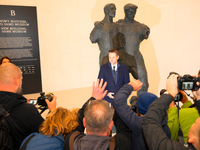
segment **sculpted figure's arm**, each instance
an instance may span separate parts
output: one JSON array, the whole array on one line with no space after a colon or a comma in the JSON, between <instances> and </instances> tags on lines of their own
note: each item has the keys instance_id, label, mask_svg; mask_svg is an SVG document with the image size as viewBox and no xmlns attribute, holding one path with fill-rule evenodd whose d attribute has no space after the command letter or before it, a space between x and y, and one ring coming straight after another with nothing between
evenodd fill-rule
<instances>
[{"instance_id":1,"label":"sculpted figure's arm","mask_svg":"<svg viewBox=\"0 0 200 150\"><path fill-rule=\"evenodd\" d=\"M150 33L150 28L147 26L143 24L142 25L142 34L140 36L141 41L143 41L143 40L148 38Z\"/></svg>"},{"instance_id":2,"label":"sculpted figure's arm","mask_svg":"<svg viewBox=\"0 0 200 150\"><path fill-rule=\"evenodd\" d=\"M96 27L101 30L103 28L104 24L102 21L97 21L94 23L95 27Z\"/></svg>"},{"instance_id":3,"label":"sculpted figure's arm","mask_svg":"<svg viewBox=\"0 0 200 150\"><path fill-rule=\"evenodd\" d=\"M119 19L116 23L118 24L123 22L124 19Z\"/></svg>"},{"instance_id":4,"label":"sculpted figure's arm","mask_svg":"<svg viewBox=\"0 0 200 150\"><path fill-rule=\"evenodd\" d=\"M100 32L97 30L100 30L96 27L95 26L90 34L90 41L93 43L97 43L99 36Z\"/></svg>"}]
</instances>

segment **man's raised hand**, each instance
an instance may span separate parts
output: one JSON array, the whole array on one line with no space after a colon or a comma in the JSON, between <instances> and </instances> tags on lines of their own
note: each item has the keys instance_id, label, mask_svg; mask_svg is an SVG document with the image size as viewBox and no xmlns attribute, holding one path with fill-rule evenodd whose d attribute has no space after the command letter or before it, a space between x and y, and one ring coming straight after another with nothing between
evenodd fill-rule
<instances>
[{"instance_id":1,"label":"man's raised hand","mask_svg":"<svg viewBox=\"0 0 200 150\"><path fill-rule=\"evenodd\" d=\"M105 89L106 85L107 87L107 83L106 81L103 85L103 80L102 78L99 83L99 80L98 78L95 84L95 80L93 83L92 97L93 97L97 100L102 100L104 98L108 91L106 90Z\"/></svg>"},{"instance_id":2,"label":"man's raised hand","mask_svg":"<svg viewBox=\"0 0 200 150\"><path fill-rule=\"evenodd\" d=\"M128 83L133 87L133 91L137 91L141 89L143 84L141 81L134 79L130 82Z\"/></svg>"}]
</instances>

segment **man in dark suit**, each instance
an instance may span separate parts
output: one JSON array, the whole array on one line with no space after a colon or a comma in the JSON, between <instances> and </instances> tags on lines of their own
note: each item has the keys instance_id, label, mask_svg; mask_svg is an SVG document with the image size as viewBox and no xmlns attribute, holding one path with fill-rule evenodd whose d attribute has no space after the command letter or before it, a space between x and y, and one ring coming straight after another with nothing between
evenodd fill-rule
<instances>
[{"instance_id":1,"label":"man in dark suit","mask_svg":"<svg viewBox=\"0 0 200 150\"><path fill-rule=\"evenodd\" d=\"M99 74L98 79L102 79L102 77L105 83L105 81L107 82L107 86L105 90L108 90L108 94L104 97L104 101L105 100L111 103L114 97L114 96L123 85L129 83L130 81L129 73L128 68L127 66L118 62L119 56L118 51L115 49L111 49L109 52L108 57L109 55L109 62L101 66Z\"/></svg>"}]
</instances>

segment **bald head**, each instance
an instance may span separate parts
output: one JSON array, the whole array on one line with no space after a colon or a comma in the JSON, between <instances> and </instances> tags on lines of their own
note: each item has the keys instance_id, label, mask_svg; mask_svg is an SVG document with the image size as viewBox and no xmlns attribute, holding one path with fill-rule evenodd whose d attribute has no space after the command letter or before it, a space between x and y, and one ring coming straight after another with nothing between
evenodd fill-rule
<instances>
[{"instance_id":1,"label":"bald head","mask_svg":"<svg viewBox=\"0 0 200 150\"><path fill-rule=\"evenodd\" d=\"M20 68L15 65L11 63L5 63L1 65L0 66L0 90L3 91L17 92L18 86L21 86L22 78L22 74Z\"/></svg>"},{"instance_id":2,"label":"bald head","mask_svg":"<svg viewBox=\"0 0 200 150\"><path fill-rule=\"evenodd\" d=\"M86 108L84 113L85 117L86 129L91 132L95 134L107 132L109 130L109 126L112 120L114 112L114 110L111 105L111 104L104 100L94 100L90 102Z\"/></svg>"}]
</instances>

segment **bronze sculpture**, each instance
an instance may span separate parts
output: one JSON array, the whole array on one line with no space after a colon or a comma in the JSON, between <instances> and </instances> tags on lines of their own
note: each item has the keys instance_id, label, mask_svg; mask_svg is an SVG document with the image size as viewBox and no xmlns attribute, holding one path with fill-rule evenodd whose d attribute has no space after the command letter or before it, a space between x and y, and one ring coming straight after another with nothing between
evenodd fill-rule
<instances>
[{"instance_id":1,"label":"bronze sculpture","mask_svg":"<svg viewBox=\"0 0 200 150\"><path fill-rule=\"evenodd\" d=\"M100 64L104 64L108 59L106 58L109 50L115 48L119 50L119 48L114 47L113 42L115 36L117 36L117 33L124 35L125 43L127 44L123 45L123 44L119 47L125 49L125 51L121 50L121 63L123 63L128 66L129 70L129 71L133 76L133 77L137 79L138 78L143 84L142 89L140 89L137 93L138 97L141 93L146 92L147 92L149 86L148 81L146 68L144 62L143 57L139 50L140 44L143 40L148 38L150 31L149 27L135 20L134 20L136 12L138 7L136 5L132 4L129 3L124 6L125 17L126 18L118 20L115 24L113 21L113 17L116 15L110 13L110 9L116 5L112 4L108 4L104 7L105 17L102 21L98 22L95 22L95 26L90 35L90 40L94 43L98 43L101 52L100 54L100 58L99 62ZM121 40L118 40L118 42L123 41L123 39L121 35ZM106 13L106 6L108 10ZM115 12L116 8L115 7L115 11L111 12ZM97 36L97 35L101 35L102 36ZM130 63L134 63L135 64L130 64ZM103 57L105 57L104 59L103 61ZM110 19L105 19L108 18Z\"/></svg>"}]
</instances>

